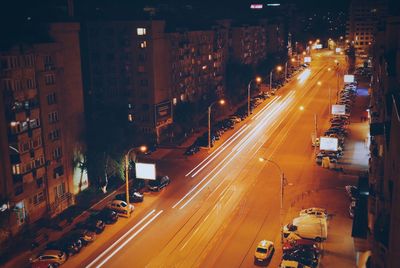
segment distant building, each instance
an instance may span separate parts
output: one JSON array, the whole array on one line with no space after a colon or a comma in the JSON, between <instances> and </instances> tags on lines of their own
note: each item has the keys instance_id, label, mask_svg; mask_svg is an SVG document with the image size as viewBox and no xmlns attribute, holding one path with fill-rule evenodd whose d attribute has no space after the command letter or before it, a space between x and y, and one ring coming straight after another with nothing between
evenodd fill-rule
<instances>
[{"instance_id":1,"label":"distant building","mask_svg":"<svg viewBox=\"0 0 400 268\"><path fill-rule=\"evenodd\" d=\"M374 35L377 29L377 24L379 19L387 14L387 5L385 5L386 1L382 0L378 1L368 0L353 0L350 5L349 12L348 22L346 26L346 38L347 42L353 44L357 54L368 54L373 43L375 39Z\"/></svg>"},{"instance_id":2,"label":"distant building","mask_svg":"<svg viewBox=\"0 0 400 268\"><path fill-rule=\"evenodd\" d=\"M60 213L74 203L74 195L89 186L85 168L85 160L83 92L82 85L79 36L80 25L76 23L56 23L48 25L48 35L52 41L17 45L9 49L0 51L0 177L0 206L8 203L8 209L0 213L9 213L9 226L12 232L18 232L22 226L36 221L44 217L51 217Z\"/></svg>"}]
</instances>

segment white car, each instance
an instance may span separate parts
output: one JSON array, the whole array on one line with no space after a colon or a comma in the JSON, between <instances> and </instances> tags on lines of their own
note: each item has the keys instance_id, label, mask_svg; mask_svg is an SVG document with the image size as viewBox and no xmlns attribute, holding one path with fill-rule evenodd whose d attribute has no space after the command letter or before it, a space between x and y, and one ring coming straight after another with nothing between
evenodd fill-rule
<instances>
[{"instance_id":1,"label":"white car","mask_svg":"<svg viewBox=\"0 0 400 268\"><path fill-rule=\"evenodd\" d=\"M31 264L38 263L50 263L60 265L66 262L67 258L67 254L65 252L58 250L46 250L34 257L30 258L30 262Z\"/></svg>"},{"instance_id":2,"label":"white car","mask_svg":"<svg viewBox=\"0 0 400 268\"><path fill-rule=\"evenodd\" d=\"M271 258L275 251L273 242L267 240L263 240L261 241L260 241L256 249L254 257L254 261L257 263L258 262L264 262L270 258Z\"/></svg>"},{"instance_id":3,"label":"white car","mask_svg":"<svg viewBox=\"0 0 400 268\"><path fill-rule=\"evenodd\" d=\"M113 210L119 214L117 215L123 216L127 216L128 212L132 213L134 209L134 206L131 204L128 205L125 201L121 200L114 200L109 204L108 205L108 209L109 207L112 211Z\"/></svg>"},{"instance_id":4,"label":"white car","mask_svg":"<svg viewBox=\"0 0 400 268\"><path fill-rule=\"evenodd\" d=\"M326 209L313 207L311 208L309 208L301 210L299 214L301 216L314 216L320 218L327 218L327 213Z\"/></svg>"},{"instance_id":5,"label":"white car","mask_svg":"<svg viewBox=\"0 0 400 268\"><path fill-rule=\"evenodd\" d=\"M237 123L241 122L241 118L237 116L230 116L229 119L235 122L236 123Z\"/></svg>"}]
</instances>

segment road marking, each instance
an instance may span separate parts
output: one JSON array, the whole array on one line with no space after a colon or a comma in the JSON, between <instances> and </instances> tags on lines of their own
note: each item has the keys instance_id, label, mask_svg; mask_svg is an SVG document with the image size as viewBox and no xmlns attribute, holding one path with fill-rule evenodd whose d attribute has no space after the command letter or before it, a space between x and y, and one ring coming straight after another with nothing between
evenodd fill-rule
<instances>
[{"instance_id":1,"label":"road marking","mask_svg":"<svg viewBox=\"0 0 400 268\"><path fill-rule=\"evenodd\" d=\"M152 210L134 226L122 236L109 247L104 251L97 257L88 265L85 267L89 268L93 266L95 262L96 262L106 254L113 248L122 240L127 236L135 229L141 224L149 217L153 214L155 213L155 209Z\"/></svg>"},{"instance_id":2,"label":"road marking","mask_svg":"<svg viewBox=\"0 0 400 268\"><path fill-rule=\"evenodd\" d=\"M101 267L111 258L128 243L134 238L142 231L152 222L164 211L162 210L155 215L146 223L140 228L131 236L126 240L117 248L106 258L98 265L95 267L97 268Z\"/></svg>"}]
</instances>

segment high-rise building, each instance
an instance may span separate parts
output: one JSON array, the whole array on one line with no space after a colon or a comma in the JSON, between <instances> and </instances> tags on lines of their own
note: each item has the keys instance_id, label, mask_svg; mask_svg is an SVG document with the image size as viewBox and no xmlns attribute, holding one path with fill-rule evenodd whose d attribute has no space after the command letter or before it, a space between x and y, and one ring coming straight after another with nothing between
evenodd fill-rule
<instances>
[{"instance_id":1,"label":"high-rise building","mask_svg":"<svg viewBox=\"0 0 400 268\"><path fill-rule=\"evenodd\" d=\"M0 213L8 217L8 225L13 233L18 232L22 226L36 221L44 217L51 217L60 213L74 203L74 195L88 186L87 172L83 169L85 158L83 96L80 57L79 32L79 23L56 23L48 25L47 32L48 40L27 44L17 44L11 48L0 51L0 193L1 205L6 204L7 209Z\"/></svg>"},{"instance_id":2,"label":"high-rise building","mask_svg":"<svg viewBox=\"0 0 400 268\"><path fill-rule=\"evenodd\" d=\"M346 38L347 42L353 44L357 54L368 54L375 39L374 35L376 31L377 27L378 20L387 14L387 7L385 0L376 1L370 0L367 1L363 0L353 0L350 5L349 12L348 22L346 26Z\"/></svg>"}]
</instances>

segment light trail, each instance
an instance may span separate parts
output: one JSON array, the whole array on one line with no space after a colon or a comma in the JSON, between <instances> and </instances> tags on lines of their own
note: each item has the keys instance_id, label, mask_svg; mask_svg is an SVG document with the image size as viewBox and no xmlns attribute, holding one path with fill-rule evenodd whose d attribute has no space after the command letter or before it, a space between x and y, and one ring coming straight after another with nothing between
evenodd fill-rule
<instances>
[{"instance_id":1,"label":"light trail","mask_svg":"<svg viewBox=\"0 0 400 268\"><path fill-rule=\"evenodd\" d=\"M311 74L311 70L309 69L307 69L303 71L297 78L297 79L299 82L300 83L304 83L310 75Z\"/></svg>"}]
</instances>

